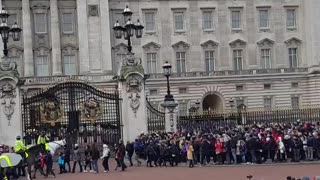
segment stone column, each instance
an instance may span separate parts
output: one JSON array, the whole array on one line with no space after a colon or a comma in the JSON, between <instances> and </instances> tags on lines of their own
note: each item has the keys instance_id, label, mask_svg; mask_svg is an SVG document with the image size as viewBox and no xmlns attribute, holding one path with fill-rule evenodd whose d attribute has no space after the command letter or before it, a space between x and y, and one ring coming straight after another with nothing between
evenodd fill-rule
<instances>
[{"instance_id":1,"label":"stone column","mask_svg":"<svg viewBox=\"0 0 320 180\"><path fill-rule=\"evenodd\" d=\"M166 132L176 132L177 130L177 112L176 108L178 104L173 101L163 101L165 102L161 105L165 108L165 128Z\"/></svg>"},{"instance_id":2,"label":"stone column","mask_svg":"<svg viewBox=\"0 0 320 180\"><path fill-rule=\"evenodd\" d=\"M88 35L88 20L87 9L87 5L86 1L81 0L77 0L77 9L78 29L79 49L79 56L80 70L80 74L84 74L88 73L90 68L89 63L90 62L89 58L89 54Z\"/></svg>"},{"instance_id":3,"label":"stone column","mask_svg":"<svg viewBox=\"0 0 320 180\"><path fill-rule=\"evenodd\" d=\"M24 76L33 76L34 74L34 64L33 51L32 46L33 48L32 39L32 33L30 11L30 5L29 0L23 0L22 3L22 13L23 31L23 35L24 55Z\"/></svg>"},{"instance_id":4,"label":"stone column","mask_svg":"<svg viewBox=\"0 0 320 180\"><path fill-rule=\"evenodd\" d=\"M4 49L3 44L4 43L0 43L0 50L1 56L0 57L4 56L3 51L3 47ZM0 1L0 9L2 9L2 1Z\"/></svg>"},{"instance_id":5,"label":"stone column","mask_svg":"<svg viewBox=\"0 0 320 180\"><path fill-rule=\"evenodd\" d=\"M122 137L124 141L133 141L143 132L147 132L146 104L146 98L144 88L144 80L140 73L133 73L125 77L125 81L120 81L121 93L122 99L123 99L122 104L122 111L123 133L123 137Z\"/></svg>"},{"instance_id":6,"label":"stone column","mask_svg":"<svg viewBox=\"0 0 320 180\"><path fill-rule=\"evenodd\" d=\"M53 75L61 75L62 73L61 51L60 34L59 17L57 0L50 0L50 4L51 20L51 32L52 50L52 63Z\"/></svg>"},{"instance_id":7,"label":"stone column","mask_svg":"<svg viewBox=\"0 0 320 180\"><path fill-rule=\"evenodd\" d=\"M109 15L110 17L109 8L109 2L106 0L100 0L101 21L101 37L102 45L101 49L102 49L101 55L102 59L102 70L106 72L112 72L112 65L111 48L112 50L111 43L111 37L110 37L113 32L110 32L110 22Z\"/></svg>"}]
</instances>

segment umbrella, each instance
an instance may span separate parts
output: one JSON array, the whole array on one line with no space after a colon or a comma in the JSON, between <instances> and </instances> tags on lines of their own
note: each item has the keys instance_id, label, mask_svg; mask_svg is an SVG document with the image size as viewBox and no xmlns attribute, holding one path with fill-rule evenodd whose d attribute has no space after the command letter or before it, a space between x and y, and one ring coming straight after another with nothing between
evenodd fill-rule
<instances>
[{"instance_id":1,"label":"umbrella","mask_svg":"<svg viewBox=\"0 0 320 180\"><path fill-rule=\"evenodd\" d=\"M0 157L7 156L11 162L11 163L10 167L5 158L0 158L0 167L4 168L17 166L20 162L22 159L22 158L19 154L11 153L5 153L0 156Z\"/></svg>"}]
</instances>

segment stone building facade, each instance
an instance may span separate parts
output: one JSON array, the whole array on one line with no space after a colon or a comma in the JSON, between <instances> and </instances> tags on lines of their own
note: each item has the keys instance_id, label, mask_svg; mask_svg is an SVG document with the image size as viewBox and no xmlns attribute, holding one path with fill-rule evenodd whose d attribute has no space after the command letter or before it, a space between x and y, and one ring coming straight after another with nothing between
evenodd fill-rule
<instances>
[{"instance_id":1,"label":"stone building facade","mask_svg":"<svg viewBox=\"0 0 320 180\"><path fill-rule=\"evenodd\" d=\"M28 93L55 83L69 79L70 77L89 82L101 88L114 88L117 84L111 79L119 73L119 68L127 51L126 41L114 39L112 27L117 19L123 24L123 17L121 13L127 4L133 12L133 19L135 23L139 17L145 27L143 39L133 39L133 51L137 57L141 57L145 72L149 76L145 83L145 92L156 108L162 109L160 105L166 93L166 82L162 74L162 65L166 60L173 65L173 73L171 79L171 90L177 101L180 114L185 113L199 101L202 110L229 110L239 104L245 104L249 108L314 105L319 104L320 82L319 84L320 37L318 33L320 22L316 20L319 15L320 2L316 0L216 0L173 1L152 0L32 0L2 0L2 7L6 8L11 15L9 19L9 25L17 22L23 29L22 41L9 43L9 55L11 59L17 62L20 74L26 81L22 87L23 93Z\"/></svg>"}]
</instances>

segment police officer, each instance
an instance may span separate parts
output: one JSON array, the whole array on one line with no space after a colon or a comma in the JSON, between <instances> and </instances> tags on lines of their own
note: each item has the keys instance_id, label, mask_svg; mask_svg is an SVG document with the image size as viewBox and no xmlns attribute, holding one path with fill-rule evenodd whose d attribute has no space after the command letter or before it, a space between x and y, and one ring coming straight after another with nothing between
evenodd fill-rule
<instances>
[{"instance_id":1,"label":"police officer","mask_svg":"<svg viewBox=\"0 0 320 180\"><path fill-rule=\"evenodd\" d=\"M43 145L44 147L47 142L48 140L49 142L49 139L46 135L45 131L42 131L40 136L38 137L37 144L39 145Z\"/></svg>"},{"instance_id":2,"label":"police officer","mask_svg":"<svg viewBox=\"0 0 320 180\"><path fill-rule=\"evenodd\" d=\"M24 160L26 157L25 152L27 149L27 147L26 147L21 139L21 136L18 136L17 135L15 144L14 149L15 153L19 154Z\"/></svg>"}]
</instances>

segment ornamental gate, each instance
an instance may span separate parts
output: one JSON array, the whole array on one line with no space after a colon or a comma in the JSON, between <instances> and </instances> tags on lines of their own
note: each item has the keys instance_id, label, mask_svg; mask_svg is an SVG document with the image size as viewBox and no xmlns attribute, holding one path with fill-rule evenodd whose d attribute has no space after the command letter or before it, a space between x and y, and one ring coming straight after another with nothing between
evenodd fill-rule
<instances>
[{"instance_id":1,"label":"ornamental gate","mask_svg":"<svg viewBox=\"0 0 320 180\"><path fill-rule=\"evenodd\" d=\"M120 114L120 99L117 91L110 92L103 92L83 82L75 82L71 81L62 83L47 89L40 90L35 95L23 97L22 106L22 114L23 130L25 137L29 139L29 143L35 141L40 131L44 130L49 134L52 141L58 138L66 138L68 144L73 145L77 143L81 145L86 144L97 144L108 143L113 144L119 141L122 132Z\"/></svg>"},{"instance_id":2,"label":"ornamental gate","mask_svg":"<svg viewBox=\"0 0 320 180\"><path fill-rule=\"evenodd\" d=\"M165 132L165 113L163 112L158 111L157 109L152 106L148 100L149 99L146 99L147 111L147 125L148 131L149 133L158 132Z\"/></svg>"}]
</instances>

